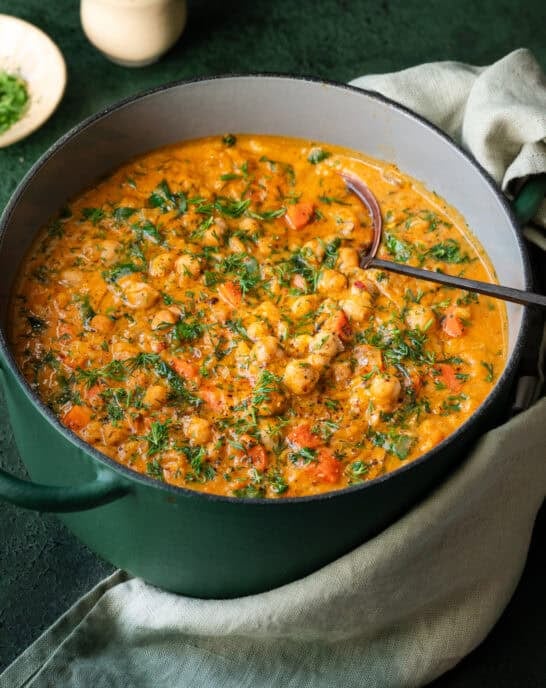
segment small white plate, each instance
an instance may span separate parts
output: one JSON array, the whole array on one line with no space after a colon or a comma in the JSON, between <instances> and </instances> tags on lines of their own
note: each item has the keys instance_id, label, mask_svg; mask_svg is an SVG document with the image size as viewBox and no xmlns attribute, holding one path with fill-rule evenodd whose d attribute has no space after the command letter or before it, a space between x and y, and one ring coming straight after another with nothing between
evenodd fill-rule
<instances>
[{"instance_id":1,"label":"small white plate","mask_svg":"<svg viewBox=\"0 0 546 688\"><path fill-rule=\"evenodd\" d=\"M26 81L29 94L29 104L21 119L0 135L0 148L7 146L29 135L45 122L52 114L61 100L66 84L66 68L63 56L56 44L42 31L30 23L9 15L0 14L0 70L20 76Z\"/></svg>"}]
</instances>

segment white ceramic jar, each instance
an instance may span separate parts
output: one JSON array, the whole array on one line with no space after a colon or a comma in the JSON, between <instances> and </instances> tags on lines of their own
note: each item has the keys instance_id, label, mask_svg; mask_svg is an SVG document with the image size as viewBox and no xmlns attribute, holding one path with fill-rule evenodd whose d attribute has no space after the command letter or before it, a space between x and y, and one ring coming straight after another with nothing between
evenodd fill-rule
<instances>
[{"instance_id":1,"label":"white ceramic jar","mask_svg":"<svg viewBox=\"0 0 546 688\"><path fill-rule=\"evenodd\" d=\"M156 61L177 41L185 26L187 14L186 0L81 0L80 16L83 29L89 41L112 61L125 66L133 67L144 66Z\"/></svg>"}]
</instances>

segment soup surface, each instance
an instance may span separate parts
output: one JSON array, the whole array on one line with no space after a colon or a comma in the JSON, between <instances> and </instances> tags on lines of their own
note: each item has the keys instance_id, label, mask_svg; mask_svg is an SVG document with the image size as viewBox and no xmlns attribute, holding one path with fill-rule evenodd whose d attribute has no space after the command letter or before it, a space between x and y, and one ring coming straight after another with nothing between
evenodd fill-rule
<instances>
[{"instance_id":1,"label":"soup surface","mask_svg":"<svg viewBox=\"0 0 546 688\"><path fill-rule=\"evenodd\" d=\"M483 402L505 361L505 306L485 297L359 266L359 251L368 249L373 234L369 211L345 187L339 173L346 169L361 178L376 195L385 221L380 257L493 282L493 269L455 209L393 166L339 147L280 137L229 135L190 141L155 151L134 160L75 199L40 232L23 265L12 303L12 347L25 377L66 426L103 453L140 473L180 486L236 497L285 497L314 494L370 480L418 457L448 436Z\"/></svg>"}]
</instances>

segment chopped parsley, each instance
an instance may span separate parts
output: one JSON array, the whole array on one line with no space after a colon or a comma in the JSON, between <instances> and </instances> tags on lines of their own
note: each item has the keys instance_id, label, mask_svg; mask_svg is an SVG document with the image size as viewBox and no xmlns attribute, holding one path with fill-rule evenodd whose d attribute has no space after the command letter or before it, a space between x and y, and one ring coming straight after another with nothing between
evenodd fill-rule
<instances>
[{"instance_id":1,"label":"chopped parsley","mask_svg":"<svg viewBox=\"0 0 546 688\"><path fill-rule=\"evenodd\" d=\"M481 361L481 365L485 368L487 375L486 373L485 381L490 383L494 381L495 377L494 371L494 367L492 363L484 361Z\"/></svg>"},{"instance_id":2,"label":"chopped parsley","mask_svg":"<svg viewBox=\"0 0 546 688\"><path fill-rule=\"evenodd\" d=\"M137 240L140 240L144 237L158 244L164 244L165 242L163 237L155 225L151 221L147 220L140 223L136 223L131 225L131 229L135 232L137 236Z\"/></svg>"},{"instance_id":3,"label":"chopped parsley","mask_svg":"<svg viewBox=\"0 0 546 688\"><path fill-rule=\"evenodd\" d=\"M130 262L121 263L121 262L115 264L109 269L102 272L102 275L106 282L113 283L117 282L121 278L129 274L137 272L141 272L145 270L145 266Z\"/></svg>"},{"instance_id":4,"label":"chopped parsley","mask_svg":"<svg viewBox=\"0 0 546 688\"><path fill-rule=\"evenodd\" d=\"M0 71L0 135L6 131L18 121L19 121L27 109L29 101L29 96L26 83L23 79L18 76L9 74L4 71Z\"/></svg>"},{"instance_id":5,"label":"chopped parsley","mask_svg":"<svg viewBox=\"0 0 546 688\"><path fill-rule=\"evenodd\" d=\"M200 338L204 331L204 325L197 318L191 319L186 318L180 320L174 325L173 336L181 342L192 342Z\"/></svg>"},{"instance_id":6,"label":"chopped parsley","mask_svg":"<svg viewBox=\"0 0 546 688\"><path fill-rule=\"evenodd\" d=\"M429 257L442 262L455 264L466 263L470 262L470 258L468 254L461 251L459 242L451 238L449 238L444 241L437 244L428 249L425 253L425 257Z\"/></svg>"},{"instance_id":7,"label":"chopped parsley","mask_svg":"<svg viewBox=\"0 0 546 688\"><path fill-rule=\"evenodd\" d=\"M106 214L101 208L86 207L82 209L82 219L86 221L90 221L93 225L97 225L99 222L105 218Z\"/></svg>"},{"instance_id":8,"label":"chopped parsley","mask_svg":"<svg viewBox=\"0 0 546 688\"><path fill-rule=\"evenodd\" d=\"M122 381L126 378L127 372L122 361L114 360L101 368L79 368L76 372L76 379L85 383L86 387L90 388L99 382L108 379L118 381Z\"/></svg>"},{"instance_id":9,"label":"chopped parsley","mask_svg":"<svg viewBox=\"0 0 546 688\"><path fill-rule=\"evenodd\" d=\"M127 220L136 212L137 212L135 208L123 206L119 206L113 211L112 216L116 222L121 223Z\"/></svg>"},{"instance_id":10,"label":"chopped parsley","mask_svg":"<svg viewBox=\"0 0 546 688\"><path fill-rule=\"evenodd\" d=\"M151 424L149 433L142 438L148 442L147 456L152 456L166 449L169 439L169 430L170 420L163 423L154 420Z\"/></svg>"},{"instance_id":11,"label":"chopped parsley","mask_svg":"<svg viewBox=\"0 0 546 688\"><path fill-rule=\"evenodd\" d=\"M415 442L415 438L409 435L399 433L392 431L386 433L370 430L367 434L373 445L384 448L387 452L396 456L401 460L406 459L411 449Z\"/></svg>"},{"instance_id":12,"label":"chopped parsley","mask_svg":"<svg viewBox=\"0 0 546 688\"><path fill-rule=\"evenodd\" d=\"M279 218L284 216L286 212L286 207L280 207L280 208L268 211L259 212L253 211L249 211L249 216L255 219L264 221L268 221Z\"/></svg>"},{"instance_id":13,"label":"chopped parsley","mask_svg":"<svg viewBox=\"0 0 546 688\"><path fill-rule=\"evenodd\" d=\"M331 156L331 153L321 148L313 148L306 159L312 164L315 165L323 161Z\"/></svg>"},{"instance_id":14,"label":"chopped parsley","mask_svg":"<svg viewBox=\"0 0 546 688\"><path fill-rule=\"evenodd\" d=\"M187 389L184 379L180 377L176 371L157 354L143 352L125 362L130 373L139 368L150 369L154 370L157 375L167 381L171 389L171 395L175 400L187 403L192 406L201 406L202 400Z\"/></svg>"},{"instance_id":15,"label":"chopped parsley","mask_svg":"<svg viewBox=\"0 0 546 688\"><path fill-rule=\"evenodd\" d=\"M412 248L409 243L398 238L393 233L385 232L385 245L388 252L393 257L396 262L405 263L409 260L412 254Z\"/></svg>"},{"instance_id":16,"label":"chopped parsley","mask_svg":"<svg viewBox=\"0 0 546 688\"><path fill-rule=\"evenodd\" d=\"M269 403L271 394L279 392L280 388L281 378L266 369L262 371L253 389L251 400L252 406L257 407Z\"/></svg>"},{"instance_id":17,"label":"chopped parsley","mask_svg":"<svg viewBox=\"0 0 546 688\"><path fill-rule=\"evenodd\" d=\"M216 472L214 468L209 462L205 460L206 452L203 447L196 447L188 445L184 445L177 448L184 453L191 469L185 476L186 480L190 482L198 482L203 483L215 478Z\"/></svg>"},{"instance_id":18,"label":"chopped parsley","mask_svg":"<svg viewBox=\"0 0 546 688\"><path fill-rule=\"evenodd\" d=\"M149 207L158 208L164 213L174 210L176 210L178 215L182 215L187 211L188 203L187 197L182 191L173 193L168 183L164 178L153 191L148 200Z\"/></svg>"},{"instance_id":19,"label":"chopped parsley","mask_svg":"<svg viewBox=\"0 0 546 688\"><path fill-rule=\"evenodd\" d=\"M158 457L146 462L146 474L151 477L157 480L164 480L164 476L162 467Z\"/></svg>"}]
</instances>

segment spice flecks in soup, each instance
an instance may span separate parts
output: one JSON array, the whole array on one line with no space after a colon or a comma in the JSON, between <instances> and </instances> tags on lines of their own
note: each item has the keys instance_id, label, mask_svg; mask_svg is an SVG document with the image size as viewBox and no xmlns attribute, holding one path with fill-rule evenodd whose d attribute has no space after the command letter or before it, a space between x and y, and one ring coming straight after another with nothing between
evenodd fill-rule
<instances>
[{"instance_id":1,"label":"spice flecks in soup","mask_svg":"<svg viewBox=\"0 0 546 688\"><path fill-rule=\"evenodd\" d=\"M360 177L376 194L385 220L381 257L480 280L494 280L491 265L455 210L396 167L335 146L272 136L229 135L185 142L140 156L73 200L39 234L22 267L12 304L12 345L23 374L65 426L112 459L152 478L197 490L238 497L285 497L315 494L370 480L417 458L443 440L469 417L489 393L505 362L505 306L489 298L359 266L359 253L372 239L371 219L366 208L346 189L338 173L345 169Z\"/></svg>"}]
</instances>

